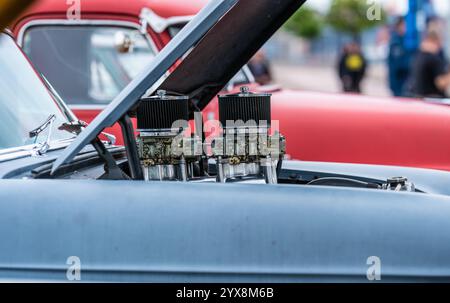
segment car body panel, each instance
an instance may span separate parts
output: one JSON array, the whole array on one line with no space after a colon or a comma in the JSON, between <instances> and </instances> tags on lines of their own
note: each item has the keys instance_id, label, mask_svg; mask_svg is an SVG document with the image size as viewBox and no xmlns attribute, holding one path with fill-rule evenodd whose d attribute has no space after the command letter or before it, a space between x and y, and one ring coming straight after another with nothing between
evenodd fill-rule
<instances>
[{"instance_id":1,"label":"car body panel","mask_svg":"<svg viewBox=\"0 0 450 303\"><path fill-rule=\"evenodd\" d=\"M197 14L200 10L208 1L206 0L191 1L175 0L135 0L131 1L105 0L96 0L83 3L82 10L82 14L93 14L101 12L107 15L120 15L122 14L132 16L139 15L143 7L149 8L162 17L167 18L175 16L180 16L193 15ZM68 7L71 7L72 5L60 0L45 0L38 3L29 9L20 17L15 20L19 20L23 18L27 15L38 14L64 14L66 15Z\"/></svg>"},{"instance_id":2,"label":"car body panel","mask_svg":"<svg viewBox=\"0 0 450 303\"><path fill-rule=\"evenodd\" d=\"M0 183L0 235L2 239L0 254L0 276L21 279L65 280L68 267L66 261L73 255L81 260L81 281L214 282L284 282L316 281L367 282L368 258L375 255L382 260L382 281L450 281L450 239L449 228L450 198L442 196L346 189L285 186L265 186L201 184L90 181L18 180L5 180Z\"/></svg>"}]
</instances>

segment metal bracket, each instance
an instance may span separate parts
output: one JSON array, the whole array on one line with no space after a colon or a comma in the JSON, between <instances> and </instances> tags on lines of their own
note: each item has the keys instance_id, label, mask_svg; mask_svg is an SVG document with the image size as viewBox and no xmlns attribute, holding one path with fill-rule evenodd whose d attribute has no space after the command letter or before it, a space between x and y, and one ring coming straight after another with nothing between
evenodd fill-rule
<instances>
[{"instance_id":1,"label":"metal bracket","mask_svg":"<svg viewBox=\"0 0 450 303\"><path fill-rule=\"evenodd\" d=\"M94 147L99 155L105 162L105 169L106 175L101 179L114 180L128 180L129 178L120 168L117 164L114 158L99 138L97 138L91 142Z\"/></svg>"}]
</instances>

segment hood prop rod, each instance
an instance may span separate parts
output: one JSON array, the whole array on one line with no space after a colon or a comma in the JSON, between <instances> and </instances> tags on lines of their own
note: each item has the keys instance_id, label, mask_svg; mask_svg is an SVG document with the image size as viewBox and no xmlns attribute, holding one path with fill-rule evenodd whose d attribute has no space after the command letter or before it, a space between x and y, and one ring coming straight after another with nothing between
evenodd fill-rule
<instances>
[{"instance_id":1,"label":"hood prop rod","mask_svg":"<svg viewBox=\"0 0 450 303\"><path fill-rule=\"evenodd\" d=\"M132 180L143 180L144 178L137 147L133 125L130 116L126 113L119 121L122 130L123 138L128 160L130 173Z\"/></svg>"},{"instance_id":2,"label":"hood prop rod","mask_svg":"<svg viewBox=\"0 0 450 303\"><path fill-rule=\"evenodd\" d=\"M105 169L106 175L100 179L115 180L125 180L130 179L120 168L116 162L112 154L108 150L100 139L97 136L91 143L96 150L100 157L104 160L105 164Z\"/></svg>"}]
</instances>

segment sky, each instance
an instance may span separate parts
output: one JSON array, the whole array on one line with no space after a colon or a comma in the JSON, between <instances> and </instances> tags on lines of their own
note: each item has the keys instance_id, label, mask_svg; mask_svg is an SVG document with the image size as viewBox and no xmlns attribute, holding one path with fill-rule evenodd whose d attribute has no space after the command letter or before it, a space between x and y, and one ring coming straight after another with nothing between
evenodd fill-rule
<instances>
[{"instance_id":1,"label":"sky","mask_svg":"<svg viewBox=\"0 0 450 303\"><path fill-rule=\"evenodd\" d=\"M407 12L408 0L375 0L382 3L388 7L395 7L396 12L399 14L404 14ZM433 0L436 10L441 16L448 17L450 16L450 0ZM330 4L331 0L307 0L307 4L313 7L322 12L326 12Z\"/></svg>"}]
</instances>

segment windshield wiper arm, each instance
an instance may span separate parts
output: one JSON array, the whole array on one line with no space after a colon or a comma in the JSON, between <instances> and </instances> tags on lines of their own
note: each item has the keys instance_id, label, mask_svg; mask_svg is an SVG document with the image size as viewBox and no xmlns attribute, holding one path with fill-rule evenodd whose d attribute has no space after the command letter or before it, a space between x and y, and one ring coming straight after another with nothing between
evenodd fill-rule
<instances>
[{"instance_id":1,"label":"windshield wiper arm","mask_svg":"<svg viewBox=\"0 0 450 303\"><path fill-rule=\"evenodd\" d=\"M38 144L33 150L33 154L36 155L42 155L46 153L50 147L50 139L51 141L53 123L56 119L56 115L54 114L53 114L49 116L45 122L35 129L29 132L29 133L30 138L35 138L35 144L40 134L48 128L48 134L46 140L42 143Z\"/></svg>"},{"instance_id":2,"label":"windshield wiper arm","mask_svg":"<svg viewBox=\"0 0 450 303\"><path fill-rule=\"evenodd\" d=\"M49 125L51 125L56 118L56 116L55 114L51 114L46 120L46 121L35 129L29 132L29 137L32 138L36 137L36 139L39 135L41 133L47 129Z\"/></svg>"},{"instance_id":3,"label":"windshield wiper arm","mask_svg":"<svg viewBox=\"0 0 450 303\"><path fill-rule=\"evenodd\" d=\"M79 121L69 122L63 123L62 125L57 128L60 130L66 131L68 132L77 135L79 135L83 129L84 128L88 126L89 125L85 122L81 120L77 120Z\"/></svg>"},{"instance_id":4,"label":"windshield wiper arm","mask_svg":"<svg viewBox=\"0 0 450 303\"><path fill-rule=\"evenodd\" d=\"M82 131L84 128L88 126L88 124L81 120L79 120L75 122L64 123L60 126L57 128L60 130L66 131L74 134L78 136ZM101 134L105 136L111 145L115 145L116 141L116 137L113 135L105 132L101 132Z\"/></svg>"}]
</instances>

